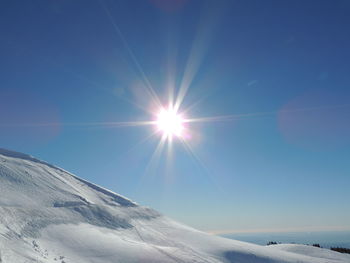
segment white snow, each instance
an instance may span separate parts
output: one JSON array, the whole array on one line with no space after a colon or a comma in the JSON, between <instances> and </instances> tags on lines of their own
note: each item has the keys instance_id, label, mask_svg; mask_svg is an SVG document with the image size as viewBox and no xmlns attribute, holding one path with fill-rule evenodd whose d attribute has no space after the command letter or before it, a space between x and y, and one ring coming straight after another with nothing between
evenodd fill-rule
<instances>
[{"instance_id":1,"label":"white snow","mask_svg":"<svg viewBox=\"0 0 350 263\"><path fill-rule=\"evenodd\" d=\"M0 263L7 263L58 263L90 263L169 262L196 262L281 263L285 262L296 263L350 263L350 256L325 249L299 245L260 246L210 235L178 223L149 208L143 207L124 197L75 176L61 169L27 155L0 149Z\"/></svg>"}]
</instances>

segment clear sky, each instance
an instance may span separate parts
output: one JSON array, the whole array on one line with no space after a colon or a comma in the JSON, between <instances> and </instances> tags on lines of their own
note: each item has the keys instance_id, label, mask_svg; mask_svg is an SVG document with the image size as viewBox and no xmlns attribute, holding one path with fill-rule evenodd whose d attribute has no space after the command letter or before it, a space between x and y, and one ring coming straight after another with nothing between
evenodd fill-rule
<instances>
[{"instance_id":1,"label":"clear sky","mask_svg":"<svg viewBox=\"0 0 350 263\"><path fill-rule=\"evenodd\" d=\"M0 147L31 154L130 198L143 205L150 206L175 219L203 230L223 232L237 231L350 229L350 30L350 2L345 0L330 1L292 0L226 0L211 1L197 0L95 0L36 0L26 1L6 0L0 2ZM208 118L200 122L185 122L186 136L173 138L172 147L165 141L163 150L154 153L162 137L160 133L155 125L123 125L126 123L137 124L142 121L154 121L160 109L154 101L155 94L166 108L170 91L185 96L179 110L188 119Z\"/></svg>"}]
</instances>

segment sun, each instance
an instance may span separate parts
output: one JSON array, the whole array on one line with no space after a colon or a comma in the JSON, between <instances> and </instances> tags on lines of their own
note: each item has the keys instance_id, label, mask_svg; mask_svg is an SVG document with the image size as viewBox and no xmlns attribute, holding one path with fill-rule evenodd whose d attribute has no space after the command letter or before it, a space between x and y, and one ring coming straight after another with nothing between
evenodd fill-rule
<instances>
[{"instance_id":1,"label":"sun","mask_svg":"<svg viewBox=\"0 0 350 263\"><path fill-rule=\"evenodd\" d=\"M158 130L165 136L169 138L171 138L174 136L180 137L183 135L184 127L184 120L182 117L176 110L172 109L162 109L157 116L156 125Z\"/></svg>"}]
</instances>

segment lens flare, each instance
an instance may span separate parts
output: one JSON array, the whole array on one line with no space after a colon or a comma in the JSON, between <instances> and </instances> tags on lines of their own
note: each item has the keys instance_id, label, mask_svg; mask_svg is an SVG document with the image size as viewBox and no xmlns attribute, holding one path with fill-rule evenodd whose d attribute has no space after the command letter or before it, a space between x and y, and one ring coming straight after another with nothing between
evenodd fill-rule
<instances>
[{"instance_id":1,"label":"lens flare","mask_svg":"<svg viewBox=\"0 0 350 263\"><path fill-rule=\"evenodd\" d=\"M177 113L178 112L172 109L166 109L168 110L162 109L164 110L161 110L157 117L157 119L156 124L159 131L163 133L164 136L169 137L178 136L176 137L181 137L183 133L184 127L184 120L181 115Z\"/></svg>"}]
</instances>

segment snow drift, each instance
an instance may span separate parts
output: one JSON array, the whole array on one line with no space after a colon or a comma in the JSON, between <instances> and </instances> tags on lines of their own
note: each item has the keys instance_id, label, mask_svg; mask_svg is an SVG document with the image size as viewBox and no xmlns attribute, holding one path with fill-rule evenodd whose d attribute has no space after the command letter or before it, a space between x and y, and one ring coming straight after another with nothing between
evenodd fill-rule
<instances>
[{"instance_id":1,"label":"snow drift","mask_svg":"<svg viewBox=\"0 0 350 263\"><path fill-rule=\"evenodd\" d=\"M90 263L167 262L198 262L277 263L285 262L312 263L333 263L350 262L350 256L324 249L298 245L260 246L209 235L178 223L149 208L143 207L122 196L79 178L59 168L24 154L0 149L0 263L54 263Z\"/></svg>"}]
</instances>

